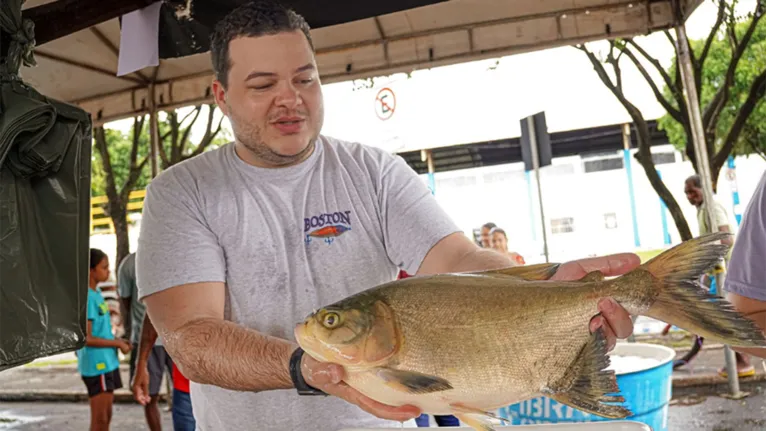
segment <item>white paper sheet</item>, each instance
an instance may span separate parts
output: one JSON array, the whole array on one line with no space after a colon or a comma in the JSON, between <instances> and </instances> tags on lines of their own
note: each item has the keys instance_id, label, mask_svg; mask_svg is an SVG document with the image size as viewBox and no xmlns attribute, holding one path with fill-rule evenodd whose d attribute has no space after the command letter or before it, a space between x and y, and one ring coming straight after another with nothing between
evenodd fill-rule
<instances>
[{"instance_id":1,"label":"white paper sheet","mask_svg":"<svg viewBox=\"0 0 766 431\"><path fill-rule=\"evenodd\" d=\"M159 19L162 2L158 1L149 6L122 16L122 21L117 76L121 76L135 72L144 68L159 65Z\"/></svg>"}]
</instances>

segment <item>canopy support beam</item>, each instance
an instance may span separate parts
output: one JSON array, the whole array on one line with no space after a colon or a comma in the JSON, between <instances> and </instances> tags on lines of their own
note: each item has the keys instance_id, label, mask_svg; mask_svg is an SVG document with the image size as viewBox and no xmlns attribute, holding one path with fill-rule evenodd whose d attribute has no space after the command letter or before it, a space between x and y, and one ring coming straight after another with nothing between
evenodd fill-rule
<instances>
[{"instance_id":1,"label":"canopy support beam","mask_svg":"<svg viewBox=\"0 0 766 431\"><path fill-rule=\"evenodd\" d=\"M687 107L691 121L693 140L696 156L697 168L701 181L704 199L703 205L708 219L708 223L712 232L717 231L716 226L715 211L711 209L714 202L714 198L710 166L698 96L694 77L688 40L684 24L680 24L675 28L677 49ZM728 345L724 347L724 351L730 394L732 398L740 398L744 395L740 390L736 365L735 354ZM724 296L724 275L719 273L716 277L716 284L719 296Z\"/></svg>"},{"instance_id":2,"label":"canopy support beam","mask_svg":"<svg viewBox=\"0 0 766 431\"><path fill-rule=\"evenodd\" d=\"M40 46L46 43L110 20L150 5L157 0L123 0L119 1L89 0L60 0L48 3L21 11L24 18L32 20L35 24L35 37L36 45Z\"/></svg>"}]
</instances>

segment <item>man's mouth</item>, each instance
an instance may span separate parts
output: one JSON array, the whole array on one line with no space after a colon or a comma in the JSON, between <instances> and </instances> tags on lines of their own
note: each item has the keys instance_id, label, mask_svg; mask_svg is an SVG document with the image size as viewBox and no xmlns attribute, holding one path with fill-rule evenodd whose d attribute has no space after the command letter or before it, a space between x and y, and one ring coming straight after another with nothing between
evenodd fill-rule
<instances>
[{"instance_id":1,"label":"man's mouth","mask_svg":"<svg viewBox=\"0 0 766 431\"><path fill-rule=\"evenodd\" d=\"M284 134L293 134L299 132L305 122L305 118L295 117L282 117L273 122L273 125Z\"/></svg>"}]
</instances>

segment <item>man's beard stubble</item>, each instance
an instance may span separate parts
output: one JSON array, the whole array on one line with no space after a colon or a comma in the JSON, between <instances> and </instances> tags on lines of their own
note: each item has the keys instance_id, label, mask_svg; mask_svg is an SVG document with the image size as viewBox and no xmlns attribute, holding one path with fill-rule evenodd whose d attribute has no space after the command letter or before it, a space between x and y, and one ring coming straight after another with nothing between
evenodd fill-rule
<instances>
[{"instance_id":1,"label":"man's beard stubble","mask_svg":"<svg viewBox=\"0 0 766 431\"><path fill-rule=\"evenodd\" d=\"M293 155L284 155L278 153L265 144L262 138L262 129L255 125L251 125L246 121L231 121L234 135L236 141L241 143L251 154L255 159L270 166L277 167L282 167L296 164L304 160L314 149L317 136L310 138L308 145L298 153Z\"/></svg>"}]
</instances>

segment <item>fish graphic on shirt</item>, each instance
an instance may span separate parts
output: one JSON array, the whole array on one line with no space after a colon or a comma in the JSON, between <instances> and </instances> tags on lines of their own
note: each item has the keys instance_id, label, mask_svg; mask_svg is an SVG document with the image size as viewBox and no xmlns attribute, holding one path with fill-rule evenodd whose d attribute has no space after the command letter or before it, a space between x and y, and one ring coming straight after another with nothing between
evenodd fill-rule
<instances>
[{"instance_id":1,"label":"fish graphic on shirt","mask_svg":"<svg viewBox=\"0 0 766 431\"><path fill-rule=\"evenodd\" d=\"M321 238L329 238L336 237L341 235L350 229L349 227L342 225L331 225L311 232L307 235L314 237Z\"/></svg>"}]
</instances>

